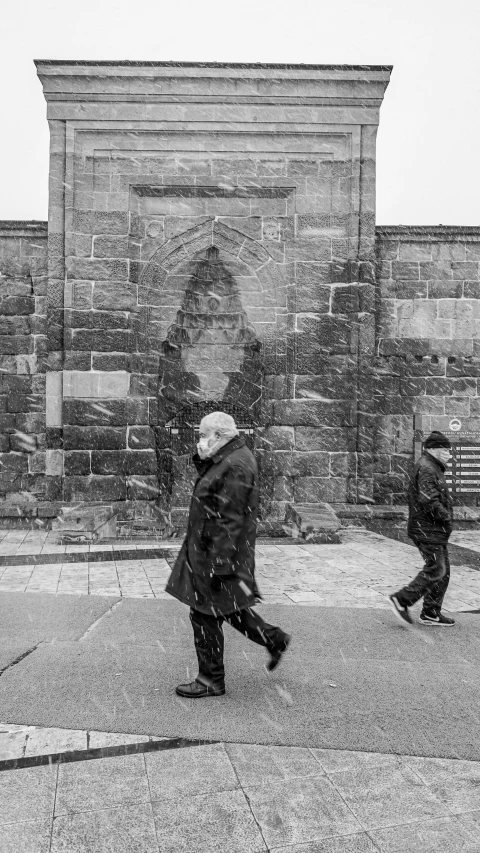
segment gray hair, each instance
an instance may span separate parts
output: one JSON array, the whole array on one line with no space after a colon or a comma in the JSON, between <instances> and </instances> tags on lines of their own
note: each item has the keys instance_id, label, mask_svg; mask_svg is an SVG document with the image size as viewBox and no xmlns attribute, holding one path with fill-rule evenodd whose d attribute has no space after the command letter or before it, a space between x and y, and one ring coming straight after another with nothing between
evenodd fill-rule
<instances>
[{"instance_id":1,"label":"gray hair","mask_svg":"<svg viewBox=\"0 0 480 853\"><path fill-rule=\"evenodd\" d=\"M201 420L201 425L212 431L217 433L221 437L227 439L233 438L239 434L234 420L232 416L226 413L219 411L208 414Z\"/></svg>"}]
</instances>

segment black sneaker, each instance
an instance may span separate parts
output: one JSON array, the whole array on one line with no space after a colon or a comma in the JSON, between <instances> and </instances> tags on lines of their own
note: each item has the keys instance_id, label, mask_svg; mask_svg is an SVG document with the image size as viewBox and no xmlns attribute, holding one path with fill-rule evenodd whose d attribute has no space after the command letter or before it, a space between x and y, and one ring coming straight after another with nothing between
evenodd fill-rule
<instances>
[{"instance_id":1,"label":"black sneaker","mask_svg":"<svg viewBox=\"0 0 480 853\"><path fill-rule=\"evenodd\" d=\"M434 615L426 613L422 611L419 618L419 622L423 624L430 625L437 625L445 627L449 626L453 626L455 624L455 620L442 614Z\"/></svg>"},{"instance_id":2,"label":"black sneaker","mask_svg":"<svg viewBox=\"0 0 480 853\"><path fill-rule=\"evenodd\" d=\"M409 624L413 624L413 621L407 607L401 605L395 594L389 596L389 600L392 608L399 619L404 622Z\"/></svg>"}]
</instances>

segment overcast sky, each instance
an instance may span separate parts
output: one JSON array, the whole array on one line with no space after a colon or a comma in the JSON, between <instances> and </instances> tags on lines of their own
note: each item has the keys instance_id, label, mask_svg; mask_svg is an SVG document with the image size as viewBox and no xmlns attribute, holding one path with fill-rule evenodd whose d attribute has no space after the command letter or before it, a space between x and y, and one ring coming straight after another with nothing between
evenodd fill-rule
<instances>
[{"instance_id":1,"label":"overcast sky","mask_svg":"<svg viewBox=\"0 0 480 853\"><path fill-rule=\"evenodd\" d=\"M0 219L47 219L48 191L48 132L45 101L32 59L101 59L361 64L393 64L394 68L380 114L377 153L377 224L479 224L480 60L479 42L480 6L478 0L304 0L159 0L76 0L18 0L15 4L4 0L0 18L1 119L0 148L1 180Z\"/></svg>"}]
</instances>

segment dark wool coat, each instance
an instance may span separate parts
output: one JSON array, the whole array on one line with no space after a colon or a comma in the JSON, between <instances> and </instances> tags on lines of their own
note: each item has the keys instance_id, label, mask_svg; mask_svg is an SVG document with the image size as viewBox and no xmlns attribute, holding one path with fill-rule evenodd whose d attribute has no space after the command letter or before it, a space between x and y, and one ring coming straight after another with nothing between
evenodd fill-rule
<instances>
[{"instance_id":1,"label":"dark wool coat","mask_svg":"<svg viewBox=\"0 0 480 853\"><path fill-rule=\"evenodd\" d=\"M453 525L453 505L445 478L445 466L425 450L415 466L408 492L409 513L408 530L408 535L416 541L434 544L446 544L451 533Z\"/></svg>"},{"instance_id":2,"label":"dark wool coat","mask_svg":"<svg viewBox=\"0 0 480 853\"><path fill-rule=\"evenodd\" d=\"M258 471L254 456L246 446L243 438L237 436L225 445L210 459L202 461L196 453L193 459L199 474L194 487L190 508L186 537L165 590L182 602L199 611L213 615L226 615L253 605L260 596L254 578L255 558L256 520L258 508Z\"/></svg>"}]
</instances>

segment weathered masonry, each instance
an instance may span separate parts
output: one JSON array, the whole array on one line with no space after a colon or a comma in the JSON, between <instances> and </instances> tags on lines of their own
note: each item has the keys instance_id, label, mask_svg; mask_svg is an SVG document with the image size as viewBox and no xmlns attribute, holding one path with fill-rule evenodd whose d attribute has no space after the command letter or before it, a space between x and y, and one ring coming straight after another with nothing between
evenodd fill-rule
<instances>
[{"instance_id":1,"label":"weathered masonry","mask_svg":"<svg viewBox=\"0 0 480 853\"><path fill-rule=\"evenodd\" d=\"M280 530L288 505L401 503L414 450L414 416L423 415L423 427L446 429L456 417L467 432L480 431L480 375L479 228L375 227L375 144L380 108L392 68L386 66L338 66L38 61L37 68L47 102L51 137L49 222L0 222L0 516L42 524L65 507L112 506L125 530L136 523L163 530L182 523L193 477L189 459L200 418L218 408L232 412L261 463L263 528Z\"/></svg>"}]
</instances>

